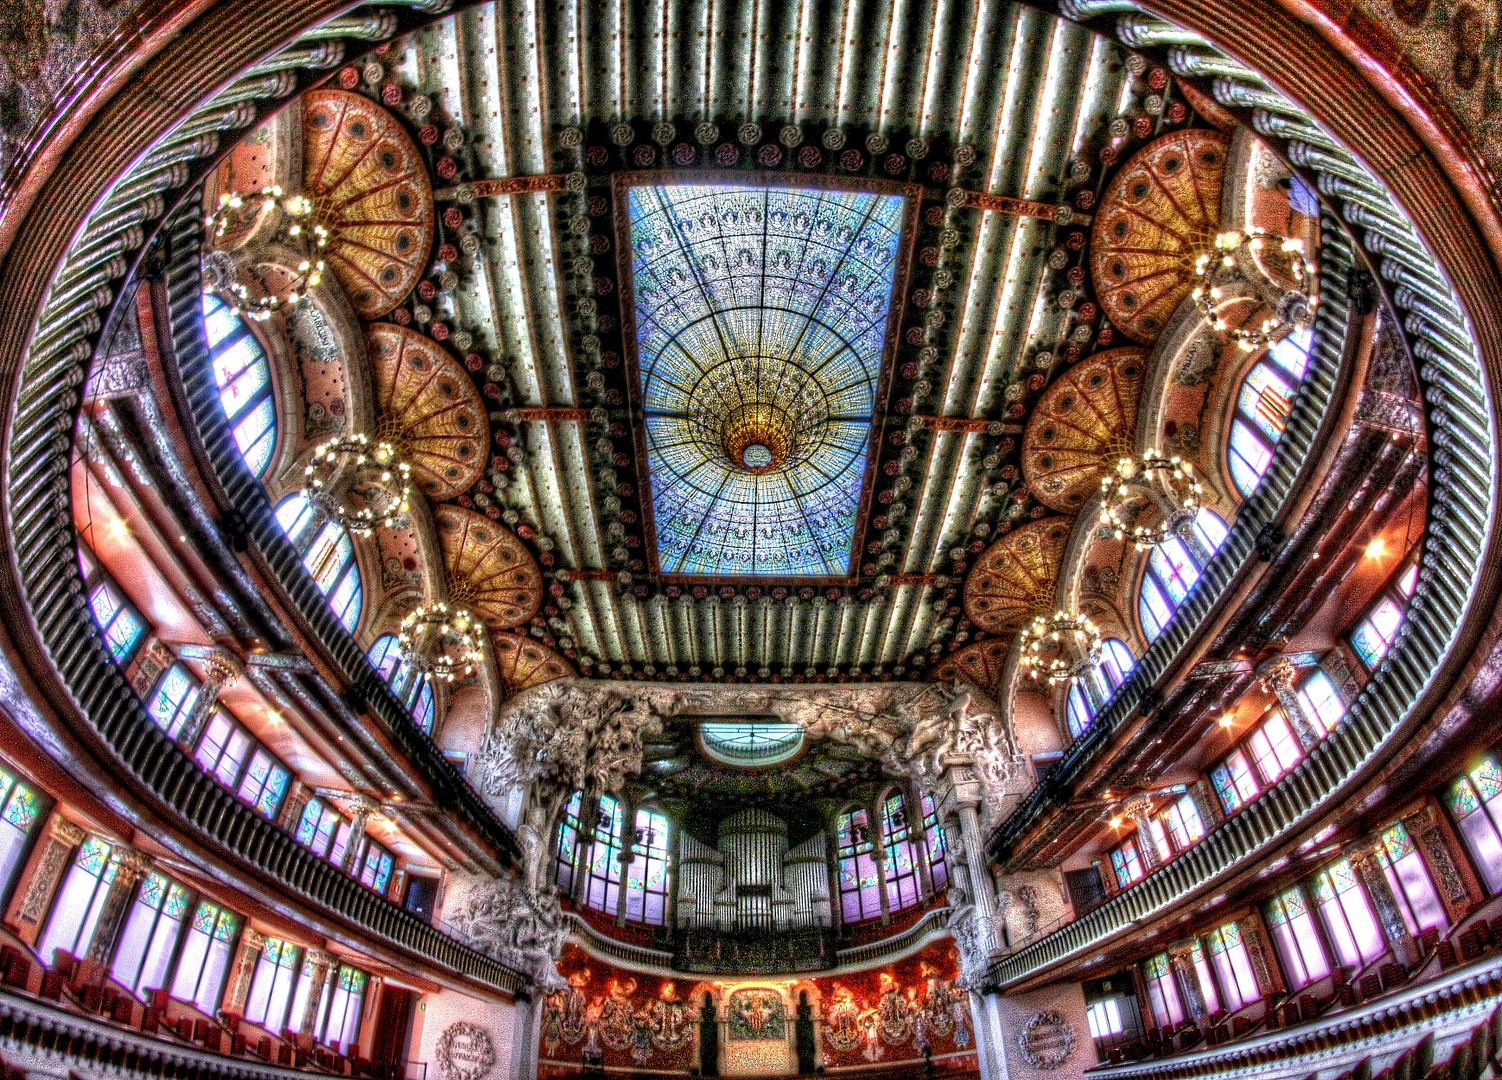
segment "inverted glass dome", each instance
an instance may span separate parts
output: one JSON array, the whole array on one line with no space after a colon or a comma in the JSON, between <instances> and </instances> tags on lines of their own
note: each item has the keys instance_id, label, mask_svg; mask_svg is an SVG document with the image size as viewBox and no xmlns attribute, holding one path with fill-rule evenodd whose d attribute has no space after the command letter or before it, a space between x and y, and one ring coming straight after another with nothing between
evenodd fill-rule
<instances>
[{"instance_id":1,"label":"inverted glass dome","mask_svg":"<svg viewBox=\"0 0 1502 1080\"><path fill-rule=\"evenodd\" d=\"M760 767L778 764L795 756L803 747L804 731L798 724L773 721L736 720L732 721L708 721L701 724L699 730L700 742L705 755L726 764L742 767Z\"/></svg>"}]
</instances>

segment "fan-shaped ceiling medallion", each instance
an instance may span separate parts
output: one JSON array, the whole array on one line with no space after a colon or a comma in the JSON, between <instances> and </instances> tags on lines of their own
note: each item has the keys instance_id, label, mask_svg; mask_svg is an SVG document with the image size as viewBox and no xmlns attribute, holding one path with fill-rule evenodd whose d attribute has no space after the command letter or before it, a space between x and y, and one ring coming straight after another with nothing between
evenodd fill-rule
<instances>
[{"instance_id":1,"label":"fan-shaped ceiling medallion","mask_svg":"<svg viewBox=\"0 0 1502 1080\"><path fill-rule=\"evenodd\" d=\"M486 516L451 505L435 507L435 524L443 552L451 601L469 608L493 631L516 627L530 619L540 606L543 593L541 572L533 558L515 535Z\"/></svg>"},{"instance_id":2,"label":"fan-shaped ceiling medallion","mask_svg":"<svg viewBox=\"0 0 1502 1080\"><path fill-rule=\"evenodd\" d=\"M304 194L313 200L316 219L332 231L326 259L361 319L374 319L394 309L417 283L428 257L434 229L434 197L421 154L397 121L379 105L357 94L327 89L312 91L303 96L304 164Z\"/></svg>"},{"instance_id":3,"label":"fan-shaped ceiling medallion","mask_svg":"<svg viewBox=\"0 0 1502 1080\"><path fill-rule=\"evenodd\" d=\"M485 406L466 370L437 343L419 333L381 322L367 328L368 353L379 410L383 417L382 434L400 447L405 460L412 466L414 480L430 500L449 500L479 480L484 468L488 431Z\"/></svg>"},{"instance_id":4,"label":"fan-shaped ceiling medallion","mask_svg":"<svg viewBox=\"0 0 1502 1080\"><path fill-rule=\"evenodd\" d=\"M509 633L492 634L492 642L502 684L512 693L577 674L571 664L551 649L521 634Z\"/></svg>"},{"instance_id":5,"label":"fan-shaped ceiling medallion","mask_svg":"<svg viewBox=\"0 0 1502 1080\"><path fill-rule=\"evenodd\" d=\"M1053 607L1054 588L1070 531L1070 521L1055 517L1028 523L996 541L984 552L967 578L964 593L964 611L975 625L988 632L996 633L1014 630L1030 617Z\"/></svg>"},{"instance_id":6,"label":"fan-shaped ceiling medallion","mask_svg":"<svg viewBox=\"0 0 1502 1080\"><path fill-rule=\"evenodd\" d=\"M939 681L963 680L980 689L992 694L998 691L1006 661L1011 648L1011 642L1002 638L969 644L945 658L933 670L932 677Z\"/></svg>"},{"instance_id":7,"label":"fan-shaped ceiling medallion","mask_svg":"<svg viewBox=\"0 0 1502 1080\"><path fill-rule=\"evenodd\" d=\"M1156 340L1169 317L1190 292L1195 279L1194 264L1199 254L1212 248L1218 223L1228 140L1217 132L1191 129L1164 136L1144 147L1122 167L1102 200L1092 230L1092 267L1095 288L1102 308L1113 323L1131 338L1146 344Z\"/></svg>"},{"instance_id":8,"label":"fan-shaped ceiling medallion","mask_svg":"<svg viewBox=\"0 0 1502 1080\"><path fill-rule=\"evenodd\" d=\"M1061 512L1073 512L1100 487L1100 479L1118 457L1131 453L1147 349L1123 348L1101 353L1067 369L1040 398L1024 431L1021 464L1030 490L1044 505Z\"/></svg>"}]
</instances>

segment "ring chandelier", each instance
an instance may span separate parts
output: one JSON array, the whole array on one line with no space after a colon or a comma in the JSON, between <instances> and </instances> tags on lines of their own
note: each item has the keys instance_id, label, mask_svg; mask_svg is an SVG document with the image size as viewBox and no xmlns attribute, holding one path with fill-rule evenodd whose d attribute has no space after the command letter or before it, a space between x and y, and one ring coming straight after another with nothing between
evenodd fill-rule
<instances>
[{"instance_id":1,"label":"ring chandelier","mask_svg":"<svg viewBox=\"0 0 1502 1080\"><path fill-rule=\"evenodd\" d=\"M445 602L417 607L402 620L397 638L398 648L403 659L419 673L451 683L456 679L473 675L484 658L481 646L482 625L468 609Z\"/></svg>"},{"instance_id":2,"label":"ring chandelier","mask_svg":"<svg viewBox=\"0 0 1502 1080\"><path fill-rule=\"evenodd\" d=\"M309 290L320 284L325 268L323 254L331 239L330 230L314 219L314 203L304 195L286 195L280 185L263 188L258 196L229 193L221 194L218 207L205 219L207 228L214 241L221 240L230 224L248 204L259 198L261 211L271 211L280 215L283 221L273 238L300 254L292 284L285 289L262 296L253 296L247 286L226 271L206 276L207 283L235 314L261 322L285 307L295 306L306 299Z\"/></svg>"},{"instance_id":3,"label":"ring chandelier","mask_svg":"<svg viewBox=\"0 0 1502 1080\"><path fill-rule=\"evenodd\" d=\"M1203 487L1194 477L1192 464L1175 455L1165 456L1150 448L1139 456L1119 458L1115 469L1102 479L1102 500L1101 523L1119 540L1130 539L1139 551L1145 551L1161 543L1170 536L1190 529L1202 504ZM1129 509L1144 500L1156 513L1156 524L1150 527L1140 524L1146 507L1140 505L1134 514ZM1127 524L1130 512L1132 524Z\"/></svg>"},{"instance_id":4,"label":"ring chandelier","mask_svg":"<svg viewBox=\"0 0 1502 1080\"><path fill-rule=\"evenodd\" d=\"M1082 615L1070 615L1059 609L1052 616L1038 615L1022 627L1019 637L1023 674L1038 681L1046 680L1051 683L1073 683L1090 674L1098 665L1103 639L1100 631L1090 619Z\"/></svg>"},{"instance_id":5,"label":"ring chandelier","mask_svg":"<svg viewBox=\"0 0 1502 1080\"><path fill-rule=\"evenodd\" d=\"M1307 327L1312 321L1318 300L1310 291L1314 276L1313 268L1305 257L1303 239L1270 235L1253 226L1247 232L1231 231L1217 235L1214 240L1215 250L1201 253L1194 264L1198 281L1190 295L1211 328L1235 341L1243 352L1270 345L1298 328ZM1257 260L1271 246L1286 259L1288 271L1297 285L1282 294L1271 317L1264 319L1258 327L1250 329L1230 326L1217 310L1217 306L1224 297L1223 291L1215 282L1220 273L1237 265L1237 252L1244 250Z\"/></svg>"},{"instance_id":6,"label":"ring chandelier","mask_svg":"<svg viewBox=\"0 0 1502 1080\"><path fill-rule=\"evenodd\" d=\"M395 446L387 441L372 442L365 434L334 437L314 448L310 461L304 470L304 495L331 519L353 532L367 534L378 528L391 525L410 511L411 467L400 456ZM361 490L378 489L384 497L367 500L365 507L353 508L340 501L330 489L342 461L352 457L352 478L344 487L346 496L365 477Z\"/></svg>"}]
</instances>

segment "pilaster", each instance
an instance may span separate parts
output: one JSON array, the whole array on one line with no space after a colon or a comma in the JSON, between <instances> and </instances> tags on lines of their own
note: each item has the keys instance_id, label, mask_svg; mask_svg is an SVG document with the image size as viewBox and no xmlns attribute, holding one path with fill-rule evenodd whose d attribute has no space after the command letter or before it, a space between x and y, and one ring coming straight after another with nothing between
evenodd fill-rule
<instances>
[{"instance_id":1,"label":"pilaster","mask_svg":"<svg viewBox=\"0 0 1502 1080\"><path fill-rule=\"evenodd\" d=\"M44 837L35 847L14 893L6 922L26 944L35 946L44 919L73 852L86 839L84 830L54 811L48 821Z\"/></svg>"},{"instance_id":2,"label":"pilaster","mask_svg":"<svg viewBox=\"0 0 1502 1080\"><path fill-rule=\"evenodd\" d=\"M195 703L177 736L177 741L188 750L195 748L222 689L234 683L244 672L244 666L240 659L223 648L192 645L176 646L177 657L198 662L203 670L203 677Z\"/></svg>"},{"instance_id":3,"label":"pilaster","mask_svg":"<svg viewBox=\"0 0 1502 1080\"><path fill-rule=\"evenodd\" d=\"M1306 713L1297 696L1298 669L1287 656L1277 656L1268 660L1256 672L1263 688L1275 694L1280 706L1303 749L1306 753L1320 741L1322 735L1317 730L1313 721Z\"/></svg>"},{"instance_id":4,"label":"pilaster","mask_svg":"<svg viewBox=\"0 0 1502 1080\"><path fill-rule=\"evenodd\" d=\"M242 932L235 961L229 977L222 1007L223 1011L243 1016L256 969L268 936L247 926Z\"/></svg>"},{"instance_id":5,"label":"pilaster","mask_svg":"<svg viewBox=\"0 0 1502 1080\"><path fill-rule=\"evenodd\" d=\"M137 882L153 866L150 858L142 853L123 844L115 844L110 861L114 862L114 873L85 955L102 963L109 963L112 953Z\"/></svg>"},{"instance_id":6,"label":"pilaster","mask_svg":"<svg viewBox=\"0 0 1502 1080\"><path fill-rule=\"evenodd\" d=\"M1380 838L1367 837L1355 844L1348 852L1348 859L1372 903L1380 928L1396 959L1407 967L1411 967L1417 962L1419 951L1405 924L1400 907L1382 867L1377 847L1382 842Z\"/></svg>"},{"instance_id":7,"label":"pilaster","mask_svg":"<svg viewBox=\"0 0 1502 1080\"><path fill-rule=\"evenodd\" d=\"M336 956L319 949L309 949L304 961L309 965L310 989L303 1015L300 1019L297 1030L300 1035L311 1036L316 1023L328 975L331 967L337 977L338 964Z\"/></svg>"}]
</instances>

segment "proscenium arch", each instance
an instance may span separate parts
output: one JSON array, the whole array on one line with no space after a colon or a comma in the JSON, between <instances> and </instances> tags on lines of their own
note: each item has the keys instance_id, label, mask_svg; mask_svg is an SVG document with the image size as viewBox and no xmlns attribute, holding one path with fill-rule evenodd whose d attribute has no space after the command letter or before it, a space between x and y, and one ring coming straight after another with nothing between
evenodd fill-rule
<instances>
[{"instance_id":1,"label":"proscenium arch","mask_svg":"<svg viewBox=\"0 0 1502 1080\"><path fill-rule=\"evenodd\" d=\"M0 597L9 615L0 645L34 700L55 702L60 716L33 715L26 723L64 765L84 774L96 773L107 761L86 730L94 699L72 700L67 682L43 642L44 596L11 539L23 516L32 522L47 508L50 461L67 453L46 447L47 425L76 408L72 371L62 364L26 366L36 319L70 239L116 177L213 88L345 5L319 0L264 0L255 4L198 0L175 14L158 9L135 35L121 34L108 80L69 101L12 173L0 198L10 211L0 226L0 402L4 407L0 495L7 525ZM1497 485L1496 392L1502 381L1502 294L1497 275L1502 229L1473 172L1475 149L1409 106L1396 106L1360 74L1361 48L1334 28L1328 40L1290 17L1305 10L1293 0L1274 10L1257 10L1230 0L1184 0L1160 5L1158 10L1236 56L1242 42L1258 42L1255 65L1298 100L1321 103L1312 111L1384 181L1447 269L1472 326L1483 364L1488 427L1481 441L1492 491ZM1440 702L1448 683L1498 636L1486 613L1497 598L1499 572L1494 520L1478 538L1476 577L1442 661L1421 688L1405 726L1416 728ZM2 738L24 741L27 730L7 727Z\"/></svg>"}]
</instances>

